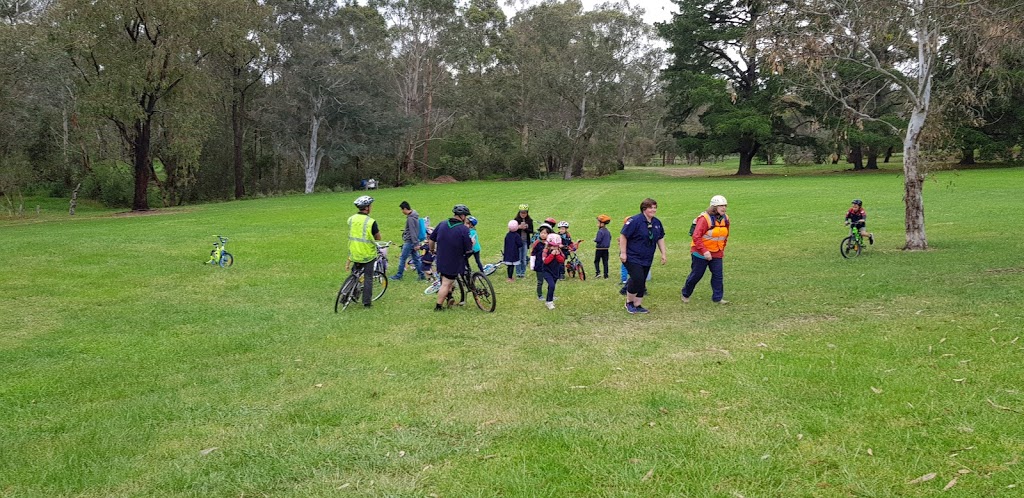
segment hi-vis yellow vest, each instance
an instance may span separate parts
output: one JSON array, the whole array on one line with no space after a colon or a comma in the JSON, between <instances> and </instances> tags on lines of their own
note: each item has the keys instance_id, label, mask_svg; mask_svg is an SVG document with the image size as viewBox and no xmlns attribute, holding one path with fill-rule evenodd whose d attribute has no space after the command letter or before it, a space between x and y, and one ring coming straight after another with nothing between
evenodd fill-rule
<instances>
[{"instance_id":1,"label":"hi-vis yellow vest","mask_svg":"<svg viewBox=\"0 0 1024 498\"><path fill-rule=\"evenodd\" d=\"M719 221L713 222L710 216L706 211L699 215L704 217L708 225L708 229L702 238L704 244L708 251L713 253L723 250L729 233L728 218L724 215ZM691 241L691 250L695 249L695 244Z\"/></svg>"},{"instance_id":2,"label":"hi-vis yellow vest","mask_svg":"<svg viewBox=\"0 0 1024 498\"><path fill-rule=\"evenodd\" d=\"M350 260L357 263L365 263L371 261L377 257L377 247L370 232L375 221L366 214L358 213L348 218L348 223L350 228L349 239L349 246Z\"/></svg>"}]
</instances>

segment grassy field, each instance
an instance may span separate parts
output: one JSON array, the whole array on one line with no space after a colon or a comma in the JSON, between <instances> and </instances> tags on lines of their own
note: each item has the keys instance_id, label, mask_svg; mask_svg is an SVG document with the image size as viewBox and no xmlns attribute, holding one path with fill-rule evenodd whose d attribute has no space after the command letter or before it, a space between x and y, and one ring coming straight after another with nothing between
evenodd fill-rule
<instances>
[{"instance_id":1,"label":"grassy field","mask_svg":"<svg viewBox=\"0 0 1024 498\"><path fill-rule=\"evenodd\" d=\"M658 168L630 170L608 178L570 181L474 182L379 190L374 212L386 239L400 240L402 199L437 223L457 201L467 203L479 219L484 258L493 261L518 203L527 202L534 216L567 219L575 236L592 241L597 213L611 214L614 233L645 197L655 197L668 234L668 265L655 267L646 316L625 313L615 279L560 283L556 310L549 311L534 297L534 277L511 283L496 275L498 310L491 315L472 308L433 313L433 300L414 279L393 282L376 306L333 314L333 299L344 274L344 221L353 211L353 193L282 197L161 210L146 216L122 216L87 205L71 220L59 200L44 204L41 214L0 222L0 496L614 496L771 497L1021 496L1024 486L1024 332L1024 262L1022 171L1018 168L935 173L924 188L929 252L903 253L902 177L895 171L859 174L761 167L749 178L706 175L728 166L664 173ZM725 261L726 307L711 305L707 277L686 306L678 294L689 267L687 229L713 193L727 196L733 230ZM876 243L857 259L841 259L842 217L853 197L863 197ZM237 263L229 270L204 265L214 233L228 236ZM583 259L590 269L591 248L583 246Z\"/></svg>"}]
</instances>

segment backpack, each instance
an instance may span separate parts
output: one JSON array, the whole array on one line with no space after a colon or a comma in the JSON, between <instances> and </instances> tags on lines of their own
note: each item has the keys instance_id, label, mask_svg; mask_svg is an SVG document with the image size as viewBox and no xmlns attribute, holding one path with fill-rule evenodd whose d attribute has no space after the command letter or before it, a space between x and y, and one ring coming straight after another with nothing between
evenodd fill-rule
<instances>
[{"instance_id":1,"label":"backpack","mask_svg":"<svg viewBox=\"0 0 1024 498\"><path fill-rule=\"evenodd\" d=\"M428 220L421 217L419 220L419 227L418 240L423 241L426 239L427 233Z\"/></svg>"},{"instance_id":2,"label":"backpack","mask_svg":"<svg viewBox=\"0 0 1024 498\"><path fill-rule=\"evenodd\" d=\"M696 217L694 219L689 230L689 235L692 236L696 228L697 220L703 215L707 221L709 228L712 228L712 224L710 216L706 211L701 213ZM725 226L728 227L730 223L727 215L722 215L725 222Z\"/></svg>"}]
</instances>

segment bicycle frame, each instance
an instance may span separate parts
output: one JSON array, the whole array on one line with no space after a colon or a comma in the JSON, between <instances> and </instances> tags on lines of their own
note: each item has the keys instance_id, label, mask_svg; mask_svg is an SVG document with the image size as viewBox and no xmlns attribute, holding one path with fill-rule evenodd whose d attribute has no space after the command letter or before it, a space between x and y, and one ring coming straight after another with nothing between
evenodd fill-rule
<instances>
[{"instance_id":1,"label":"bicycle frame","mask_svg":"<svg viewBox=\"0 0 1024 498\"><path fill-rule=\"evenodd\" d=\"M469 259L467 256L465 270L459 274L453 283L450 291L444 300L448 308L455 306L464 304L467 291L472 295L479 309L489 312L493 312L496 307L496 298L493 286L487 277L483 272L471 272L469 264ZM459 295L459 300L455 299L456 288L458 289Z\"/></svg>"},{"instance_id":2,"label":"bicycle frame","mask_svg":"<svg viewBox=\"0 0 1024 498\"><path fill-rule=\"evenodd\" d=\"M216 265L223 267L227 267L233 265L233 255L226 251L226 244L229 239L223 236L215 235L218 240L218 242L213 243L213 248L210 254L210 258L207 262L207 264Z\"/></svg>"}]
</instances>

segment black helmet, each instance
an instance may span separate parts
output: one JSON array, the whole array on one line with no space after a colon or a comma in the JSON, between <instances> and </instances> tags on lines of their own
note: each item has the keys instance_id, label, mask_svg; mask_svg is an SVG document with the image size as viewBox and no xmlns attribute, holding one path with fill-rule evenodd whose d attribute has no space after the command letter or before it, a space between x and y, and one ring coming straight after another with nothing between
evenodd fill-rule
<instances>
[{"instance_id":1,"label":"black helmet","mask_svg":"<svg viewBox=\"0 0 1024 498\"><path fill-rule=\"evenodd\" d=\"M471 214L469 209L466 205L462 204L458 204L454 206L452 211L454 215L458 216L459 215L469 215Z\"/></svg>"},{"instance_id":2,"label":"black helmet","mask_svg":"<svg viewBox=\"0 0 1024 498\"><path fill-rule=\"evenodd\" d=\"M853 199L852 204L859 205L857 206L862 206L862 203L861 199Z\"/></svg>"}]
</instances>

